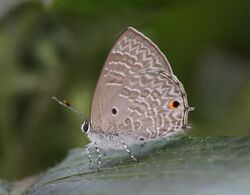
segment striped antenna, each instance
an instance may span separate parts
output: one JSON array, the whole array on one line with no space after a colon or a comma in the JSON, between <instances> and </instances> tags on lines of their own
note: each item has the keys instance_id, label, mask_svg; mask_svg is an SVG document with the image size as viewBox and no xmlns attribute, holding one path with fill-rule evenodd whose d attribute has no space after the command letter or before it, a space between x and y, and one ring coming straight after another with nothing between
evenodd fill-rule
<instances>
[{"instance_id":1,"label":"striped antenna","mask_svg":"<svg viewBox=\"0 0 250 195\"><path fill-rule=\"evenodd\" d=\"M71 106L66 100L61 101L57 98L54 96L53 95L52 99L61 105L74 112L79 115L80 115L85 119L86 119L85 115L83 113L72 107Z\"/></svg>"}]
</instances>

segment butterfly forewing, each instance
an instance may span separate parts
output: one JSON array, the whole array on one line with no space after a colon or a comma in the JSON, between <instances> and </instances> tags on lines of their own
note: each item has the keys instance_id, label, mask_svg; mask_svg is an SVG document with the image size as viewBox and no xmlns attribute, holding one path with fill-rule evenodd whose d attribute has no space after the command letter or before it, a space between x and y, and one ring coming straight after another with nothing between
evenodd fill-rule
<instances>
[{"instance_id":1,"label":"butterfly forewing","mask_svg":"<svg viewBox=\"0 0 250 195\"><path fill-rule=\"evenodd\" d=\"M166 58L154 43L152 43L149 39L133 28L129 27L125 32L120 35L109 54L104 66L97 84L92 103L91 114L91 121L93 130L97 132L100 131L109 134L119 133L125 136L130 135L133 131L133 137L137 139L147 139L165 135L172 130L176 130L181 128L186 125L185 109L188 107L185 92L182 85L173 74L170 66ZM168 104L172 101L178 101L178 108L170 108Z\"/></svg>"}]
</instances>

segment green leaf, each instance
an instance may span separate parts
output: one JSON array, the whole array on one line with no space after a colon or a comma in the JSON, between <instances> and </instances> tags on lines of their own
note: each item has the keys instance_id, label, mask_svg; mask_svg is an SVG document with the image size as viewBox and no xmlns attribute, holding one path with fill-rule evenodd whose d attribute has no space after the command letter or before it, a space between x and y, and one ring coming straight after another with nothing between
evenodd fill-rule
<instances>
[{"instance_id":1,"label":"green leaf","mask_svg":"<svg viewBox=\"0 0 250 195\"><path fill-rule=\"evenodd\" d=\"M72 150L66 159L54 168L50 169L47 173L40 177L37 181L26 193L30 195L65 194L158 194L245 194L249 193L250 187L249 183L250 177L250 138L218 137L209 138L187 137L182 137L181 139L169 140L165 142L161 140L156 142L130 148L140 161L138 162L133 162L124 151L105 151L105 156L102 156L103 168L99 171L89 169L87 154L80 148Z\"/></svg>"}]
</instances>

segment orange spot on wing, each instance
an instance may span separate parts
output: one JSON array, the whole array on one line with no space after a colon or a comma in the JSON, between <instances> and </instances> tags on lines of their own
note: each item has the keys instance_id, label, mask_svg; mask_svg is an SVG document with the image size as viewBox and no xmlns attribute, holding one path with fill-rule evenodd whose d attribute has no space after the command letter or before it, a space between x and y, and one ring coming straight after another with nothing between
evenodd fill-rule
<instances>
[{"instance_id":1,"label":"orange spot on wing","mask_svg":"<svg viewBox=\"0 0 250 195\"><path fill-rule=\"evenodd\" d=\"M170 100L172 101L169 101L168 107L171 109L176 109L174 106L174 101Z\"/></svg>"}]
</instances>

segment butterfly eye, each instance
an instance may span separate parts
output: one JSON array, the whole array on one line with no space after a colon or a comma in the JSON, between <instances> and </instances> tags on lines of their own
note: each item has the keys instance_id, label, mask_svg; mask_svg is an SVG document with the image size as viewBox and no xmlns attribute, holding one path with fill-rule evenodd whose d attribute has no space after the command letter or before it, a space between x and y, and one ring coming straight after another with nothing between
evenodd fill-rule
<instances>
[{"instance_id":1,"label":"butterfly eye","mask_svg":"<svg viewBox=\"0 0 250 195\"><path fill-rule=\"evenodd\" d=\"M90 128L90 123L87 121L83 121L85 122L81 125L81 129L84 133L88 133L88 132Z\"/></svg>"},{"instance_id":2,"label":"butterfly eye","mask_svg":"<svg viewBox=\"0 0 250 195\"><path fill-rule=\"evenodd\" d=\"M168 107L171 109L175 109L181 104L177 101L170 101Z\"/></svg>"}]
</instances>

